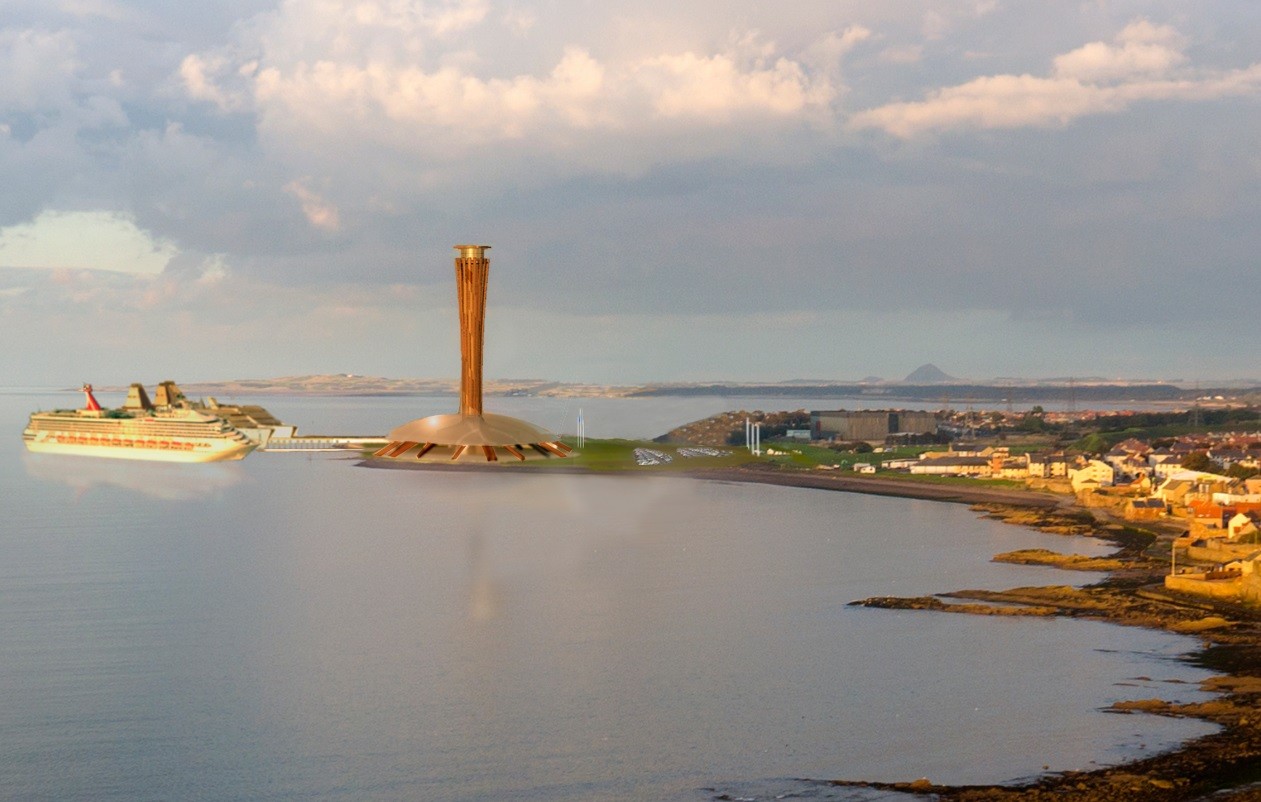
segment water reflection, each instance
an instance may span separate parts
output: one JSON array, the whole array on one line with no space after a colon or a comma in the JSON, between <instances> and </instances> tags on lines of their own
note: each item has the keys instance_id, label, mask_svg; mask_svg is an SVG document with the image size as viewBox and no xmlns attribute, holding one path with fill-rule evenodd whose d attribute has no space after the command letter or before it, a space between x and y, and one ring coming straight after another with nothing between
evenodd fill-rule
<instances>
[{"instance_id":1,"label":"water reflection","mask_svg":"<svg viewBox=\"0 0 1261 802\"><path fill-rule=\"evenodd\" d=\"M166 501L190 501L209 498L241 482L244 475L240 463L214 463L188 464L109 459L56 454L41 454L25 452L22 456L22 464L28 476L36 480L69 486L79 498L94 488L111 487Z\"/></svg>"},{"instance_id":2,"label":"water reflection","mask_svg":"<svg viewBox=\"0 0 1261 802\"><path fill-rule=\"evenodd\" d=\"M469 544L470 578L469 601L469 618L475 622L485 622L496 618L499 613L502 599L500 589L490 572L485 555L484 535L478 531L470 533Z\"/></svg>"},{"instance_id":3,"label":"water reflection","mask_svg":"<svg viewBox=\"0 0 1261 802\"><path fill-rule=\"evenodd\" d=\"M625 551L630 555L660 535L672 519L685 512L695 493L693 483L646 478L603 482L584 481L581 477L551 476L540 482L538 477L497 481L489 477L479 477L476 488L450 488L459 495L467 541L469 589L469 618L475 622L489 622L502 614L506 598L504 588L511 576L539 572L581 576L600 560L600 552Z\"/></svg>"}]
</instances>

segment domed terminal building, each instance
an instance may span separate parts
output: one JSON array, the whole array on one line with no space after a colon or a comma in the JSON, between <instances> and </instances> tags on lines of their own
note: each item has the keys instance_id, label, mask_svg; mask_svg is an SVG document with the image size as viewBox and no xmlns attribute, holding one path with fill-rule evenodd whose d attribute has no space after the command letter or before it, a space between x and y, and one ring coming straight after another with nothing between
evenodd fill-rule
<instances>
[{"instance_id":1,"label":"domed terminal building","mask_svg":"<svg viewBox=\"0 0 1261 802\"><path fill-rule=\"evenodd\" d=\"M480 462L562 458L571 455L571 448L560 442L558 437L531 423L517 418L484 412L482 394L485 305L489 272L488 245L456 245L455 269L459 316L461 360L460 404L458 413L429 416L402 425L389 432L389 443L373 454L375 458L437 462L475 461Z\"/></svg>"}]
</instances>

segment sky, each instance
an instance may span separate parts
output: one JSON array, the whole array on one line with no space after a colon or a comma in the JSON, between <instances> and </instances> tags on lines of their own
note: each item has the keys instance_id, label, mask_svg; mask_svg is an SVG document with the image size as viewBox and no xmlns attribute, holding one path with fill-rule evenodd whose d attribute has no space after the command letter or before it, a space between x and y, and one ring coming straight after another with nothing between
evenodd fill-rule
<instances>
[{"instance_id":1,"label":"sky","mask_svg":"<svg viewBox=\"0 0 1261 802\"><path fill-rule=\"evenodd\" d=\"M198 0L4 0L0 19L0 386L209 380L328 373L441 378L459 375L451 245L491 244L486 375L599 383L900 378L927 361L960 378L1088 376L1201 380L1261 377L1261 149L1261 4L1234 0L1167 1L865 0L672 0Z\"/></svg>"}]
</instances>

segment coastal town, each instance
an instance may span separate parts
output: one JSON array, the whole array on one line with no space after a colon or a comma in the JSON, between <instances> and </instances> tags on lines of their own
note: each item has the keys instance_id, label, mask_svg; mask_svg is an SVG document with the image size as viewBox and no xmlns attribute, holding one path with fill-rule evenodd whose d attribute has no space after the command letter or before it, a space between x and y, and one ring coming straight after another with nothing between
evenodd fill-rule
<instances>
[{"instance_id":1,"label":"coastal town","mask_svg":"<svg viewBox=\"0 0 1261 802\"><path fill-rule=\"evenodd\" d=\"M1182 748L1122 765L1048 774L1012 784L954 785L923 778L895 783L832 778L814 783L823 788L860 788L946 802L1002 802L1031 799L1070 799L1084 802L1219 800L1255 802L1261 798L1257 772L1261 733L1256 714L1261 687L1257 672L1261 650L1261 547L1257 535L1261 509L1261 427L1255 406L1212 409L1193 408L1167 411L1011 412L860 410L725 413L672 430L660 442L722 442L739 446L751 427L763 437L751 439L753 459L738 468L709 473L707 477L964 503L984 517L1053 534L1094 536L1115 545L1116 550L1103 558L1034 548L994 555L992 561L1102 573L1089 583L1010 588L1006 590L960 589L923 596L876 596L850 602L856 607L994 617L1044 617L1093 620L1189 635L1202 643L1193 661L1225 673L1202 684L1215 698L1207 702L1179 703L1153 699L1113 702L1107 712L1199 719L1219 726L1219 732L1187 742Z\"/></svg>"},{"instance_id":2,"label":"coastal town","mask_svg":"<svg viewBox=\"0 0 1261 802\"><path fill-rule=\"evenodd\" d=\"M1249 409L1209 414L1199 409L1169 413L1121 412L1046 412L1036 407L1024 413L893 410L764 412L730 412L674 430L663 439L700 444L738 444L743 436L736 427L743 418L765 428L765 457L782 465L873 479L957 483L1032 491L1053 497L1059 506L1077 506L1099 520L1140 528L1157 535L1171 569L1163 581L1168 592L1261 605L1261 428ZM1224 420L1224 428L1205 426L1205 416ZM1229 424L1252 419L1252 426Z\"/></svg>"},{"instance_id":3,"label":"coastal town","mask_svg":"<svg viewBox=\"0 0 1261 802\"><path fill-rule=\"evenodd\" d=\"M1157 523L1183 531L1171 544L1171 564L1175 569L1165 580L1166 588L1185 593L1261 603L1261 431L1188 435L1151 442L1129 437L1102 453L1036 452L1014 454L1008 446L957 444L945 451L925 451L916 458L889 460L884 468L914 475L955 476L1020 481L1030 488L1071 495L1079 505L1127 522Z\"/></svg>"}]
</instances>

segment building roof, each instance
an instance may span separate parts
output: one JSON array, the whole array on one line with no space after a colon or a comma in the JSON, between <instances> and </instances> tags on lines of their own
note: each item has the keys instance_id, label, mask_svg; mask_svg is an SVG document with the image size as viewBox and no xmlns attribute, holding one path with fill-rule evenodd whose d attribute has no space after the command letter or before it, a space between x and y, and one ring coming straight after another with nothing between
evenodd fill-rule
<instances>
[{"instance_id":1,"label":"building roof","mask_svg":"<svg viewBox=\"0 0 1261 802\"><path fill-rule=\"evenodd\" d=\"M1070 458L1062 452L1037 452L1028 454L1029 463L1067 462Z\"/></svg>"},{"instance_id":2,"label":"building roof","mask_svg":"<svg viewBox=\"0 0 1261 802\"><path fill-rule=\"evenodd\" d=\"M1233 460L1237 461L1247 458L1247 454L1243 451L1238 449L1214 449L1209 451L1209 456L1214 459L1221 460Z\"/></svg>"},{"instance_id":3,"label":"building roof","mask_svg":"<svg viewBox=\"0 0 1261 802\"><path fill-rule=\"evenodd\" d=\"M1151 447L1147 443L1135 438L1129 438L1114 445L1109 453L1120 454L1124 453L1131 454L1147 453L1151 451Z\"/></svg>"},{"instance_id":4,"label":"building roof","mask_svg":"<svg viewBox=\"0 0 1261 802\"><path fill-rule=\"evenodd\" d=\"M955 466L985 466L990 464L990 459L983 457L937 457L920 460L918 464L942 467Z\"/></svg>"}]
</instances>

